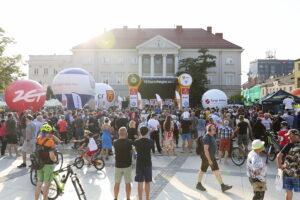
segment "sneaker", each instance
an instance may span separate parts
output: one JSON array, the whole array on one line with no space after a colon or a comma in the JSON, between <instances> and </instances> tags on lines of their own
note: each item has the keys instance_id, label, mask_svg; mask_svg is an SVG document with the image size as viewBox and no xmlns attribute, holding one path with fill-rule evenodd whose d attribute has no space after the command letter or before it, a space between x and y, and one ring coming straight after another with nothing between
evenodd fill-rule
<instances>
[{"instance_id":1,"label":"sneaker","mask_svg":"<svg viewBox=\"0 0 300 200\"><path fill-rule=\"evenodd\" d=\"M224 192L232 188L233 187L228 185L222 184L221 186L222 192Z\"/></svg>"},{"instance_id":2,"label":"sneaker","mask_svg":"<svg viewBox=\"0 0 300 200\"><path fill-rule=\"evenodd\" d=\"M201 191L206 191L206 187L205 189L204 186L200 183L198 182L196 186L196 190L197 189Z\"/></svg>"},{"instance_id":3,"label":"sneaker","mask_svg":"<svg viewBox=\"0 0 300 200\"><path fill-rule=\"evenodd\" d=\"M26 165L27 164L23 163L20 165L16 167L21 168L26 167Z\"/></svg>"}]
</instances>

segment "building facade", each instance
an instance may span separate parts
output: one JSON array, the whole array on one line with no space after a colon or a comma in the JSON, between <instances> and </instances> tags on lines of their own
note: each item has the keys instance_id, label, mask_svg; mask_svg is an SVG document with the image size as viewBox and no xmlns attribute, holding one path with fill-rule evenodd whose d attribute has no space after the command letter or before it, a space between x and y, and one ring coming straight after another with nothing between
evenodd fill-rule
<instances>
[{"instance_id":1,"label":"building facade","mask_svg":"<svg viewBox=\"0 0 300 200\"><path fill-rule=\"evenodd\" d=\"M276 77L272 77L268 79L264 82L260 84L259 84L261 88L261 97L263 97L269 94L271 94L280 90L283 90L289 93L290 93L295 89L294 80L294 73L290 73L290 74L282 76Z\"/></svg>"},{"instance_id":2,"label":"building facade","mask_svg":"<svg viewBox=\"0 0 300 200\"><path fill-rule=\"evenodd\" d=\"M257 79L258 83L262 83L268 79L272 76L279 76L288 75L289 73L293 73L294 65L294 61L292 60L287 60L269 59L257 59L259 60L252 61L250 64L250 69L249 74L250 78L254 78L257 77Z\"/></svg>"},{"instance_id":3,"label":"building facade","mask_svg":"<svg viewBox=\"0 0 300 200\"><path fill-rule=\"evenodd\" d=\"M298 88L300 87L300 59L298 59L294 61L294 75L295 73L294 84L295 86L293 87Z\"/></svg>"},{"instance_id":4,"label":"building facade","mask_svg":"<svg viewBox=\"0 0 300 200\"><path fill-rule=\"evenodd\" d=\"M129 28L125 26L120 29L115 29L106 32L100 36L78 45L72 48L72 55L50 55L42 56L34 55L29 57L29 78L37 81L44 85L51 85L53 79L57 72L65 68L76 67L85 69L95 78L96 82L102 82L111 85L117 93L117 95L128 96L128 90L126 80L129 73L136 73L143 77L144 76L159 77L174 76L178 70L179 60L190 57L196 58L199 55L198 50L201 48L207 48L210 54L216 56L216 66L208 69L207 77L209 81L208 89L214 88L222 90L229 96L240 93L241 85L241 58L242 48L224 39L222 33L212 33L212 28L208 26L206 30L199 28L189 29L181 26L171 29L164 28L160 29Z\"/></svg>"}]
</instances>

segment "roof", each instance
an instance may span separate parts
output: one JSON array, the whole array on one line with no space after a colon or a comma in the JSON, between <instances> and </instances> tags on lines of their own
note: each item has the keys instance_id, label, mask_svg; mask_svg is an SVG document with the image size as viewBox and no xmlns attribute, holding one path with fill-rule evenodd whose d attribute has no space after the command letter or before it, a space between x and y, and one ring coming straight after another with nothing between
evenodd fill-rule
<instances>
[{"instance_id":1,"label":"roof","mask_svg":"<svg viewBox=\"0 0 300 200\"><path fill-rule=\"evenodd\" d=\"M241 47L223 39L222 34L214 34L207 31L201 28L182 28L178 30L178 28L126 28L114 29L105 33L86 42L73 47L73 49L105 49L107 45L111 49L135 49L139 45L148 40L158 35L159 35L181 46L181 48L186 49L212 48L217 49L242 49Z\"/></svg>"},{"instance_id":2,"label":"roof","mask_svg":"<svg viewBox=\"0 0 300 200\"><path fill-rule=\"evenodd\" d=\"M283 100L288 96L293 98L296 103L300 103L300 98L298 98L298 97L291 94L283 90L280 90L270 95L265 97L262 99L261 100L262 104L278 104L282 103Z\"/></svg>"}]
</instances>

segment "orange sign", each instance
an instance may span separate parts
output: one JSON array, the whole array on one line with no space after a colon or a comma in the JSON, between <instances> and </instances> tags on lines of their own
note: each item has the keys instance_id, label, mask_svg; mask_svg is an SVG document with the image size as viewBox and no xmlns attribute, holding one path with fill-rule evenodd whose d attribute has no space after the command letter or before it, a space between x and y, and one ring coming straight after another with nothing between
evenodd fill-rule
<instances>
[{"instance_id":1,"label":"orange sign","mask_svg":"<svg viewBox=\"0 0 300 200\"><path fill-rule=\"evenodd\" d=\"M106 90L106 97L108 102L112 102L113 101L115 96L113 95L115 95L114 92L115 91L110 90Z\"/></svg>"}]
</instances>

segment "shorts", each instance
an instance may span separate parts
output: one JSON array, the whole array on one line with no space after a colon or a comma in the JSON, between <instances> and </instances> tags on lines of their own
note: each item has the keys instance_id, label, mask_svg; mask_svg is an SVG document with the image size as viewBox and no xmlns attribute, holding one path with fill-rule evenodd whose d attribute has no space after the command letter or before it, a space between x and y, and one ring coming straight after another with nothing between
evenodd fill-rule
<instances>
[{"instance_id":1,"label":"shorts","mask_svg":"<svg viewBox=\"0 0 300 200\"><path fill-rule=\"evenodd\" d=\"M203 136L201 137L205 136L205 130L198 130L198 137Z\"/></svg>"},{"instance_id":2,"label":"shorts","mask_svg":"<svg viewBox=\"0 0 300 200\"><path fill-rule=\"evenodd\" d=\"M213 171L219 170L219 167L216 160L214 160L216 159L212 160L213 164L212 166L209 165L207 158L205 157L206 158L201 158L202 160L201 166L201 170L202 172L206 172L209 166L211 167L212 172Z\"/></svg>"},{"instance_id":3,"label":"shorts","mask_svg":"<svg viewBox=\"0 0 300 200\"><path fill-rule=\"evenodd\" d=\"M43 168L41 170L37 170L37 174L38 182L49 183L51 183L53 179L54 178L53 173L55 166L51 164L45 164Z\"/></svg>"},{"instance_id":4,"label":"shorts","mask_svg":"<svg viewBox=\"0 0 300 200\"><path fill-rule=\"evenodd\" d=\"M146 167L136 167L136 172L135 181L138 182L152 182L152 167L150 166Z\"/></svg>"},{"instance_id":5,"label":"shorts","mask_svg":"<svg viewBox=\"0 0 300 200\"><path fill-rule=\"evenodd\" d=\"M21 151L29 154L33 152L35 149L35 144L34 140L30 140L32 141L27 142L27 140L25 140L23 145Z\"/></svg>"},{"instance_id":6,"label":"shorts","mask_svg":"<svg viewBox=\"0 0 300 200\"><path fill-rule=\"evenodd\" d=\"M242 145L243 144L244 145L248 145L249 141L249 139L247 135L238 135L238 145Z\"/></svg>"},{"instance_id":7,"label":"shorts","mask_svg":"<svg viewBox=\"0 0 300 200\"><path fill-rule=\"evenodd\" d=\"M258 181L252 182L250 178L249 179L249 180L253 188L253 191L256 192L263 192L267 190L267 187L266 182L262 182Z\"/></svg>"},{"instance_id":8,"label":"shorts","mask_svg":"<svg viewBox=\"0 0 300 200\"><path fill-rule=\"evenodd\" d=\"M220 142L219 151L225 152L223 151L229 151L231 146L231 139L229 138L227 139L220 139Z\"/></svg>"},{"instance_id":9,"label":"shorts","mask_svg":"<svg viewBox=\"0 0 300 200\"><path fill-rule=\"evenodd\" d=\"M87 155L89 155L90 156L98 151L98 148L97 150L91 151L87 151Z\"/></svg>"},{"instance_id":10,"label":"shorts","mask_svg":"<svg viewBox=\"0 0 300 200\"><path fill-rule=\"evenodd\" d=\"M294 188L294 192L300 192L300 179L296 179L291 177L283 176L283 189L292 191Z\"/></svg>"},{"instance_id":11,"label":"shorts","mask_svg":"<svg viewBox=\"0 0 300 200\"><path fill-rule=\"evenodd\" d=\"M119 168L115 167L115 183L121 183L122 177L124 176L125 183L131 183L132 181L132 167L130 166L131 167L123 168Z\"/></svg>"},{"instance_id":12,"label":"shorts","mask_svg":"<svg viewBox=\"0 0 300 200\"><path fill-rule=\"evenodd\" d=\"M191 140L192 139L192 135L189 133L184 133L181 135L183 141L184 140Z\"/></svg>"},{"instance_id":13,"label":"shorts","mask_svg":"<svg viewBox=\"0 0 300 200\"><path fill-rule=\"evenodd\" d=\"M17 135L15 134L7 134L6 138L7 136L7 143L10 144L17 144L18 140L17 139Z\"/></svg>"}]
</instances>

